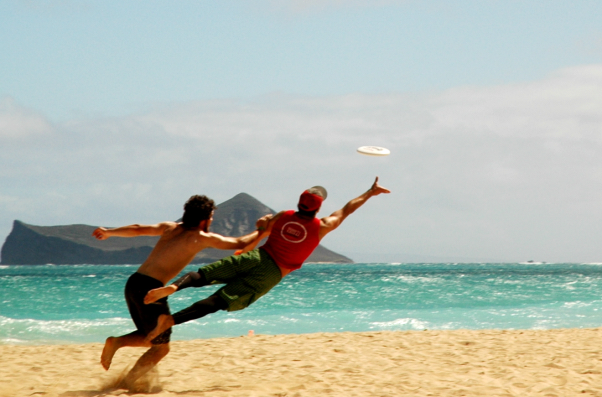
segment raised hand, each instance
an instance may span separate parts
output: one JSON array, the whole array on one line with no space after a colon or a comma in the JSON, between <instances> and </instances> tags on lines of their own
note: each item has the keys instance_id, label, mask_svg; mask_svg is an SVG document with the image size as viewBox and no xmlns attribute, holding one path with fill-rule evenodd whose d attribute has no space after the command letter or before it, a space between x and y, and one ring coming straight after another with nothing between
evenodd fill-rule
<instances>
[{"instance_id":1,"label":"raised hand","mask_svg":"<svg viewBox=\"0 0 602 397\"><path fill-rule=\"evenodd\" d=\"M390 190L379 185L378 182L378 176L377 176L371 188L370 189L371 195L374 196L378 195L382 193L386 194L390 193Z\"/></svg>"}]
</instances>

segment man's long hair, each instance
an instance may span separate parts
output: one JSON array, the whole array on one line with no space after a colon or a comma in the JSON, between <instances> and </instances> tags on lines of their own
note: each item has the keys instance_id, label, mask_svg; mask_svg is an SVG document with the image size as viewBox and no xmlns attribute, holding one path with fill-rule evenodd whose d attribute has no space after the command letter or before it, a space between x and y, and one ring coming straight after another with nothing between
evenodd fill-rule
<instances>
[{"instance_id":1,"label":"man's long hair","mask_svg":"<svg viewBox=\"0 0 602 397\"><path fill-rule=\"evenodd\" d=\"M203 195L194 195L188 199L184 206L184 213L182 218L183 226L191 228L197 227L201 221L210 219L212 212L217 208L213 200Z\"/></svg>"}]
</instances>

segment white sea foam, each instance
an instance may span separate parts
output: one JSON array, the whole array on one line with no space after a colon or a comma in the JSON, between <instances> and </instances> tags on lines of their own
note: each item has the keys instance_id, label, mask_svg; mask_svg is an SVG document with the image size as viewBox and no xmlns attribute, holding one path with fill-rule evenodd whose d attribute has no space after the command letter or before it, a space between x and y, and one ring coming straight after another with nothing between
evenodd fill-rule
<instances>
[{"instance_id":1,"label":"white sea foam","mask_svg":"<svg viewBox=\"0 0 602 397\"><path fill-rule=\"evenodd\" d=\"M562 285L562 287L568 290L574 290L575 288L575 286L574 285L579 281L570 281L572 282L568 282Z\"/></svg>"},{"instance_id":2,"label":"white sea foam","mask_svg":"<svg viewBox=\"0 0 602 397\"><path fill-rule=\"evenodd\" d=\"M24 345L28 344L28 341L12 338L1 338L0 341L0 345L6 344L7 345Z\"/></svg>"},{"instance_id":3,"label":"white sea foam","mask_svg":"<svg viewBox=\"0 0 602 397\"><path fill-rule=\"evenodd\" d=\"M582 301L577 301L575 302L565 302L563 305L563 307L568 308L575 308L588 307L592 305L591 303L581 302Z\"/></svg>"},{"instance_id":4,"label":"white sea foam","mask_svg":"<svg viewBox=\"0 0 602 397\"><path fill-rule=\"evenodd\" d=\"M282 322L289 323L295 323L299 322L299 319L287 316L280 316L280 318L279 318Z\"/></svg>"},{"instance_id":5,"label":"white sea foam","mask_svg":"<svg viewBox=\"0 0 602 397\"><path fill-rule=\"evenodd\" d=\"M250 325L257 326L265 325L269 323L268 322L264 320L260 319L255 319L257 320L247 320L246 323Z\"/></svg>"},{"instance_id":6,"label":"white sea foam","mask_svg":"<svg viewBox=\"0 0 602 397\"><path fill-rule=\"evenodd\" d=\"M48 320L26 319L17 319L0 316L0 340L7 341L11 340L41 343L50 343L50 341L61 342L97 342L101 340L103 335L109 335L113 333L124 333L132 330L133 325L130 319L122 318L118 317L105 319L83 320L69 319L71 320Z\"/></svg>"},{"instance_id":7,"label":"white sea foam","mask_svg":"<svg viewBox=\"0 0 602 397\"><path fill-rule=\"evenodd\" d=\"M444 281L442 278L438 277L419 276L405 275L389 277L381 277L381 281L385 282L396 281L403 281L409 283L439 283Z\"/></svg>"},{"instance_id":8,"label":"white sea foam","mask_svg":"<svg viewBox=\"0 0 602 397\"><path fill-rule=\"evenodd\" d=\"M386 322L371 322L370 325L381 329L388 328L396 328L405 326L410 325L412 329L426 329L428 323L414 318L400 318L395 320Z\"/></svg>"}]
</instances>

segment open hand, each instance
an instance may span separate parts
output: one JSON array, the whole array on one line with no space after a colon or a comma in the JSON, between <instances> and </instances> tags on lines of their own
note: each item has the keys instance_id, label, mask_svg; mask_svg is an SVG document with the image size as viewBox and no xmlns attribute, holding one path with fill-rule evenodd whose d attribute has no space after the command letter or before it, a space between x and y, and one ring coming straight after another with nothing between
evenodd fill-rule
<instances>
[{"instance_id":1,"label":"open hand","mask_svg":"<svg viewBox=\"0 0 602 397\"><path fill-rule=\"evenodd\" d=\"M390 193L390 190L379 185L378 182L378 176L377 176L371 188L370 189L371 195L374 196L378 195L382 193L386 194Z\"/></svg>"}]
</instances>

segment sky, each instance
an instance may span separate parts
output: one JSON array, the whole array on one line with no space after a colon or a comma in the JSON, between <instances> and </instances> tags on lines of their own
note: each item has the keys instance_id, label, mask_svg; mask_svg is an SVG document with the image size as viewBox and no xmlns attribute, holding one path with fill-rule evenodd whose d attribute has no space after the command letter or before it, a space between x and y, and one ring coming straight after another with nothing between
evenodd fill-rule
<instances>
[{"instance_id":1,"label":"sky","mask_svg":"<svg viewBox=\"0 0 602 397\"><path fill-rule=\"evenodd\" d=\"M267 0L227 1L5 0L0 3L0 242L10 233L14 219L40 226L78 224L111 226L179 219L184 201L192 194L206 194L219 204L244 191L276 211L294 208L301 192L312 185L324 185L330 193L319 215L328 215L368 189L376 178L393 193L374 197L322 241L326 247L360 262L518 262L530 260L552 262L602 262L602 29L602 2L545 0L438 1L432 0ZM363 145L385 146L392 154L386 157L368 157L355 152Z\"/></svg>"}]
</instances>

